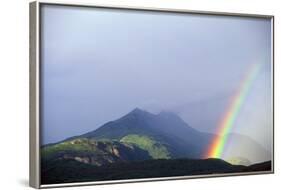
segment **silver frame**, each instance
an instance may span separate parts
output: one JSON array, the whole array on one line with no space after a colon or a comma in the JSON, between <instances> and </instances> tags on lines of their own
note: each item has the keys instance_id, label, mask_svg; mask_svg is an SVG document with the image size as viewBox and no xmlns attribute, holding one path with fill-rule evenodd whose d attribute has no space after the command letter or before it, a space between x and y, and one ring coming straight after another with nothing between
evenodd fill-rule
<instances>
[{"instance_id":1,"label":"silver frame","mask_svg":"<svg viewBox=\"0 0 281 190\"><path fill-rule=\"evenodd\" d=\"M77 186L124 183L170 180L177 180L197 178L204 178L228 176L254 175L257 174L274 174L274 95L274 15L243 14L237 13L219 12L203 11L180 9L175 9L152 7L141 7L127 6L113 5L91 4L68 2L57 2L51 1L39 0L30 3L29 19L30 35L30 51L29 53L30 61L30 114L29 119L30 123L29 136L30 134L29 151L29 183L31 187L38 188L51 188L56 187ZM54 5L101 8L116 9L143 11L149 11L177 13L189 14L210 15L245 17L262 18L271 19L271 28L272 26L271 35L271 63L272 67L271 84L271 89L272 97L271 101L272 109L271 108L272 116L272 132L273 136L272 141L272 167L271 171L251 172L220 174L213 174L189 176L170 177L152 178L141 179L119 180L90 182L68 183L46 185L42 185L40 181L40 31L40 7L45 4Z\"/></svg>"}]
</instances>

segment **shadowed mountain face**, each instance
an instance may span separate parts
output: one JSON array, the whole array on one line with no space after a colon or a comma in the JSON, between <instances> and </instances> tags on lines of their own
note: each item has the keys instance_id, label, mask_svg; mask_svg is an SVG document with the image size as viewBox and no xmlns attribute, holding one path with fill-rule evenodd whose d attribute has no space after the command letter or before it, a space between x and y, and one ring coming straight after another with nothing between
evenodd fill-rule
<instances>
[{"instance_id":1,"label":"shadowed mountain face","mask_svg":"<svg viewBox=\"0 0 281 190\"><path fill-rule=\"evenodd\" d=\"M44 183L55 183L81 181L123 179L155 177L206 174L251 171L263 171L271 167L270 163L246 167L246 165L250 165L256 161L255 156L264 155L268 154L263 148L247 137L236 134L230 134L230 143L225 155L229 156L228 163L219 159L207 159L203 160L203 155L214 135L198 131L192 128L176 115L169 112L162 112L158 114L153 114L139 109L135 109L119 119L107 123L95 130L79 136L72 137L61 142L47 145L41 147L41 166L42 174L41 178ZM244 148L239 147L235 147L235 142L239 142L244 143ZM233 147L241 154L237 154L236 151L232 151L231 147ZM263 160L268 157L262 157Z\"/></svg>"}]
</instances>

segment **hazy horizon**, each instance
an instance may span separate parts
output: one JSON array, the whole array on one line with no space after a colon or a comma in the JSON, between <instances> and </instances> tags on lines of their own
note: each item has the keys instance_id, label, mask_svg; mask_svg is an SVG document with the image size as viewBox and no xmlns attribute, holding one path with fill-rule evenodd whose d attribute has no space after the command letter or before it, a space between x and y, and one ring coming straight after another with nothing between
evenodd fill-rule
<instances>
[{"instance_id":1,"label":"hazy horizon","mask_svg":"<svg viewBox=\"0 0 281 190\"><path fill-rule=\"evenodd\" d=\"M218 123L252 64L261 64L262 68L250 89L250 93L243 104L232 132L248 136L270 151L272 139L271 86L271 19L242 17L169 13L134 11L126 11L90 8L54 6L44 5L42 9L42 94L42 144L54 143L72 136L79 135L93 130L105 123L119 118L137 107L152 113L157 113L163 110L174 112L193 128L203 132L216 133Z\"/></svg>"}]
</instances>

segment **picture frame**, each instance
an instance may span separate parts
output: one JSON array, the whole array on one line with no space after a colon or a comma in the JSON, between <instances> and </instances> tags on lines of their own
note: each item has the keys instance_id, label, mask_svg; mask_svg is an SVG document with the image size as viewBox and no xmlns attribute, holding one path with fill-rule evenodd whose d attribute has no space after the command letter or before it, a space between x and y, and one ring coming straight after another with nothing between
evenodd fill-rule
<instances>
[{"instance_id":1,"label":"picture frame","mask_svg":"<svg viewBox=\"0 0 281 190\"><path fill-rule=\"evenodd\" d=\"M187 10L183 9L176 9L149 7L137 7L113 5L109 5L89 4L52 2L40 0L41 1L30 2L30 87L30 141L29 145L30 155L29 165L30 169L29 174L30 186L36 188L62 187L73 186L107 184L125 183L136 182L153 181L170 180L213 177L249 175L258 174L269 174L274 173L274 15L266 15L248 14L200 11ZM189 175L185 174L167 175L166 174L162 176L158 174L154 176L142 177L132 177L127 179L119 176L110 180L111 179L105 178L101 180L69 181L61 181L54 183L42 183L42 152L42 148L50 146L57 143L64 142L68 140L72 140L72 136L83 134L86 135L90 130L85 130L78 134L60 138L60 140L43 142L44 137L43 130L43 126L46 133L47 125L42 118L46 117L46 110L43 110L44 106L48 104L44 98L48 96L45 95L46 91L44 81L48 80L47 76L44 72L44 64L46 61L46 51L43 47L43 42L48 41L47 37L42 35L45 29L46 29L42 18L47 18L47 16L42 11L43 7L56 8L56 11L61 11L58 9L70 8L71 11L79 9L86 10L89 12L99 11L105 13L116 11L118 12L118 16L124 13L129 12L133 14L140 14L145 16L150 14L158 16L165 15L165 18L174 17L176 22L179 16L183 18L190 16L197 17L204 17L220 18L222 17L234 19L240 18L242 23L246 19L262 19L267 22L266 29L270 29L270 32L265 35L270 40L268 49L266 49L266 56L268 56L265 61L267 65L269 74L265 76L268 84L266 89L262 88L262 92L266 92L267 97L265 101L268 107L267 112L266 122L270 123L269 125L267 141L269 142L269 150L266 156L270 157L270 169L260 170L255 168L252 170L249 169L254 163L240 170L236 168L231 172L224 172L196 173ZM164 153L162 145L166 143L160 143L162 152L158 154L155 158L152 156L155 152L151 152L141 146L135 146L134 141L142 141L144 140L155 143L152 139L145 137L142 132L140 136L123 136L116 143L114 138L112 147L122 147L130 144L130 149L134 149L134 151L139 151L136 155L140 155L143 150L147 150L152 158L157 161L159 154L163 156L167 148L169 156L174 154L166 147ZM70 154L61 156L57 159L63 159L67 157L67 160L77 161L83 164L88 164L93 161L84 160L80 158L78 159ZM128 114L140 115L147 114L146 111L137 108ZM87 141L92 147L95 143L99 144L100 139L97 141ZM112 31L119 26L112 25ZM81 143L79 138L78 141L72 142L70 143ZM160 145L156 141L157 145L153 143L153 147ZM175 116L166 115L163 117L173 117ZM194 42L192 45L196 46L198 42ZM125 165L124 169L132 166ZM157 56L164 56L163 52ZM165 161L166 157L159 157ZM175 156L175 158L182 158L182 156ZM150 162L140 166L152 164ZM236 104L237 108L239 103L237 99ZM244 163L243 160L239 160L239 163ZM88 136L83 136L83 140L84 138L88 139ZM138 161L142 161L148 158L137 160ZM106 35L110 35L114 32L110 32ZM47 149L48 155L51 150ZM167 141L167 144L171 143L171 141ZM265 30L263 27L259 30ZM137 105L133 105L133 107L138 107ZM127 21L131 24L135 23ZM169 51L165 53L169 55ZM169 60L169 56L165 57ZM167 130L168 132L172 132L171 130ZM120 149L116 150L120 153ZM157 149L157 153L161 150ZM93 160L99 164L97 160ZM175 166L171 163L171 167ZM71 19L67 22L72 22ZM123 79L123 82L128 80ZM49 110L52 111L52 106ZM265 39L258 39L262 41ZM132 44L137 46L139 44ZM128 49L132 47L127 46ZM103 114L108 113L104 111ZM115 121L113 116L112 120ZM103 121L106 122L112 122L110 121ZM75 48L75 42L73 46ZM116 118L122 118L121 116ZM173 145L171 149L174 149ZM123 54L120 59L122 59ZM142 105L141 107L146 107ZM116 170L107 170L112 171Z\"/></svg>"}]
</instances>

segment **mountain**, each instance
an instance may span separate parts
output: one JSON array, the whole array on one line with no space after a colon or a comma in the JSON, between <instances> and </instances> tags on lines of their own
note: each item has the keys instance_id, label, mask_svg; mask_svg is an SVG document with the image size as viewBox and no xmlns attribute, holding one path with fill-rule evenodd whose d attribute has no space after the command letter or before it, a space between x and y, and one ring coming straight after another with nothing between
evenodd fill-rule
<instances>
[{"instance_id":1,"label":"mountain","mask_svg":"<svg viewBox=\"0 0 281 190\"><path fill-rule=\"evenodd\" d=\"M88 133L78 136L72 137L61 142L47 145L41 147L42 161L65 160L74 160L79 162L98 166L123 161L137 161L153 159L190 158L200 158L208 142L212 135L199 132L189 126L178 116L169 112L162 112L158 114L152 114L137 108L126 115L117 120L108 122L97 129Z\"/></svg>"},{"instance_id":2,"label":"mountain","mask_svg":"<svg viewBox=\"0 0 281 190\"><path fill-rule=\"evenodd\" d=\"M106 123L97 129L81 135L69 138L61 142L42 146L41 150L44 158L71 158L96 165L101 165L121 161L137 161L149 159L164 159L187 158L193 158L195 159L202 158L211 141L215 135L198 131L191 127L175 114L170 112L161 112L158 114L153 114L143 110L136 108L119 119L112 121ZM249 165L252 163L262 162L270 159L270 155L266 150L253 140L245 136L237 134L228 134L228 142L224 154L223 159L227 160L231 163ZM116 156L112 150L119 152L120 157Z\"/></svg>"},{"instance_id":3,"label":"mountain","mask_svg":"<svg viewBox=\"0 0 281 190\"><path fill-rule=\"evenodd\" d=\"M158 114L153 114L137 108L117 120L106 123L97 129L81 135L72 137L60 142L41 146L41 169L42 173L41 180L43 184L81 181L91 181L123 179L193 175L221 173L261 171L266 171L271 170L271 163L267 162L254 165L250 165L260 159L254 157L268 154L264 149L253 140L245 136L234 134L229 134L229 142L224 153L225 159L229 162L219 159L202 159L205 152L215 135L201 132L196 130L191 127L175 114L170 112L162 112ZM268 157L260 157L264 160Z\"/></svg>"},{"instance_id":4,"label":"mountain","mask_svg":"<svg viewBox=\"0 0 281 190\"><path fill-rule=\"evenodd\" d=\"M214 135L200 132L192 128L181 119L180 117L173 113L169 112L162 112L158 114L153 114L137 108L132 111L126 115L114 121L110 121L97 129L88 133L75 137L76 138L85 138L101 140L106 139L121 141L120 140L124 141L129 138L131 138L127 136L136 135L141 138L148 138L158 143L159 146L163 145L170 152L169 156L172 158L188 157L191 158L201 158L208 144Z\"/></svg>"}]
</instances>

